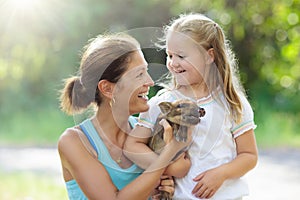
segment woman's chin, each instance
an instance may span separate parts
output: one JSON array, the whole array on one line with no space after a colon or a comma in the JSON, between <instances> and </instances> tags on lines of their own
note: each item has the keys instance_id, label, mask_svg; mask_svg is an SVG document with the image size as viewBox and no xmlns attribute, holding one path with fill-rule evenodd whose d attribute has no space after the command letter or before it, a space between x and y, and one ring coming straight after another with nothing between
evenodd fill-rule
<instances>
[{"instance_id":1,"label":"woman's chin","mask_svg":"<svg viewBox=\"0 0 300 200\"><path fill-rule=\"evenodd\" d=\"M132 109L130 113L133 114L138 114L142 112L145 112L149 110L149 106L150 105L146 104L145 105L137 107L134 109Z\"/></svg>"},{"instance_id":2,"label":"woman's chin","mask_svg":"<svg viewBox=\"0 0 300 200\"><path fill-rule=\"evenodd\" d=\"M142 111L139 112L145 112L149 110L149 106L148 105L146 106L145 107Z\"/></svg>"}]
</instances>

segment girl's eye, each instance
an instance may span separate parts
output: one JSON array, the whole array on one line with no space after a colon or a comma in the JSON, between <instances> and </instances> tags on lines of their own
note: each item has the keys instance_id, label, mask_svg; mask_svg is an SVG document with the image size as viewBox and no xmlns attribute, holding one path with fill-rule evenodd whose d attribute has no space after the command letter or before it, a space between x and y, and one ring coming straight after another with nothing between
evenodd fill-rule
<instances>
[{"instance_id":1,"label":"girl's eye","mask_svg":"<svg viewBox=\"0 0 300 200\"><path fill-rule=\"evenodd\" d=\"M186 56L176 54L175 56L179 58L180 59L184 59L185 57ZM173 58L173 55L167 55L168 58L171 59Z\"/></svg>"}]
</instances>

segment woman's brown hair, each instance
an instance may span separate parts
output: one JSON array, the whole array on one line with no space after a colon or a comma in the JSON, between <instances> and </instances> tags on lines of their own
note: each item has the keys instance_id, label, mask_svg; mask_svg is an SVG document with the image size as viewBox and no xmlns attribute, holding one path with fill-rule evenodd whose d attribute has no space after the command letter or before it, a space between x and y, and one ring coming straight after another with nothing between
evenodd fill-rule
<instances>
[{"instance_id":1,"label":"woman's brown hair","mask_svg":"<svg viewBox=\"0 0 300 200\"><path fill-rule=\"evenodd\" d=\"M126 34L120 33L119 34L101 35L89 41L88 45L84 46L84 52L81 59L80 68L77 76L73 76L64 80L64 87L60 92L60 106L63 111L70 115L82 112L93 103L99 106L102 101L101 95L97 86L100 80L107 80L115 84L126 70L131 57L132 53L140 49L139 43L132 37Z\"/></svg>"}]
</instances>

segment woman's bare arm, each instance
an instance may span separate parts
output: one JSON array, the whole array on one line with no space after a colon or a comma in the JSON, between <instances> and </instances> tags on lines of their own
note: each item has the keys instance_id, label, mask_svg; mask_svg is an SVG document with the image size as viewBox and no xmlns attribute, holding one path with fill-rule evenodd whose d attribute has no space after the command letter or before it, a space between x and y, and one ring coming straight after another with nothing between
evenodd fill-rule
<instances>
[{"instance_id":1,"label":"woman's bare arm","mask_svg":"<svg viewBox=\"0 0 300 200\"><path fill-rule=\"evenodd\" d=\"M119 191L118 190L113 183L109 175L103 165L88 152L74 129L68 129L61 137L58 144L58 148L64 171L68 171L77 182L84 193L89 199L141 199L147 199L151 194L151 193L156 186L161 176L165 170L165 168L178 151L178 143L174 144L171 142L163 151L159 157L149 166L145 172L125 187Z\"/></svg>"},{"instance_id":2,"label":"woman's bare arm","mask_svg":"<svg viewBox=\"0 0 300 200\"><path fill-rule=\"evenodd\" d=\"M152 163L157 159L158 155L151 150L147 145L149 137L151 136L151 129L140 126L136 126L131 132L129 136L127 138L125 143L124 152L127 157L139 166L144 169L145 169ZM185 176L187 173L191 165L190 160L190 159L183 154L183 155L174 162L168 166L164 174L180 178Z\"/></svg>"}]
</instances>

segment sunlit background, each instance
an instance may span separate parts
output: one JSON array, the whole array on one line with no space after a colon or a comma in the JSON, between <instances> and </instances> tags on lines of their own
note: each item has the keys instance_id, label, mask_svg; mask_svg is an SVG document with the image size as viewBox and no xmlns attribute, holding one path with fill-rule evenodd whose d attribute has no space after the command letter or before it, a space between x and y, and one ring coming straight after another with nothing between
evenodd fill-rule
<instances>
[{"instance_id":1,"label":"sunlit background","mask_svg":"<svg viewBox=\"0 0 300 200\"><path fill-rule=\"evenodd\" d=\"M267 148L300 147L300 106L299 102L300 96L300 4L299 0L266 0L262 1L246 0L166 0L162 1L156 0L145 1L135 0L0 0L0 135L0 148L47 147L55 147L57 139L64 129L74 124L72 116L67 116L60 112L58 100L58 91L62 86L62 79L75 73L79 65L81 49L90 38L107 31L121 31L144 27L162 27L179 14L192 11L204 13L219 23L224 29L239 60L241 78L255 112L255 120L257 124L256 135L260 148ZM15 180L25 185L30 179L35 188L41 185L35 178L35 174L14 173L5 176L0 163L0 175L4 177L0 182L0 199L58 199L65 198L63 184L50 184L43 187L43 192L51 194L52 190L61 191L62 198L47 195L39 198L38 189L28 188L21 193L10 191L2 184L15 185ZM146 52L147 59L163 63L164 57L158 59L152 54Z\"/></svg>"}]
</instances>

